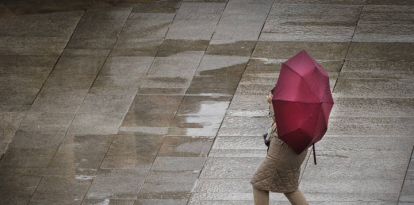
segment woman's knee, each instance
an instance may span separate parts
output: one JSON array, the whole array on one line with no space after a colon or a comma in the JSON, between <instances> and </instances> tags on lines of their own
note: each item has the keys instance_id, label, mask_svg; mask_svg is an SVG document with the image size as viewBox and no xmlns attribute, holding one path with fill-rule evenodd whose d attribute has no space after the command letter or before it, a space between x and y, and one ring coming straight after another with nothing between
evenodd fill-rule
<instances>
[{"instance_id":1,"label":"woman's knee","mask_svg":"<svg viewBox=\"0 0 414 205\"><path fill-rule=\"evenodd\" d=\"M306 199L302 193L299 189L296 190L292 192L286 193L285 194L285 195L288 199L292 205L309 205Z\"/></svg>"}]
</instances>

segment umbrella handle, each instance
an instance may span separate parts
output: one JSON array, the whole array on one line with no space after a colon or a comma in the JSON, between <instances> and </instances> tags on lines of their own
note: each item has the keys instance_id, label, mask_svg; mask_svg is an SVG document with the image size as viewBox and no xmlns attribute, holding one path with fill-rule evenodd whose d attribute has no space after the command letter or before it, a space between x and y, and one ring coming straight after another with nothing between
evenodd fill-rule
<instances>
[{"instance_id":1,"label":"umbrella handle","mask_svg":"<svg viewBox=\"0 0 414 205\"><path fill-rule=\"evenodd\" d=\"M316 157L315 149L315 145L313 142L313 148L314 162L315 166L317 164Z\"/></svg>"}]
</instances>

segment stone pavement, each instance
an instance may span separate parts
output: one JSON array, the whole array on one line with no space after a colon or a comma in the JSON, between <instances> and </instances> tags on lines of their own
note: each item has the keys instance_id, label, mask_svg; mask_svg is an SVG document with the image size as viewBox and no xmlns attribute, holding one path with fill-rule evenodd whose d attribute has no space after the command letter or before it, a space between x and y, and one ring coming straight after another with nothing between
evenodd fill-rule
<instances>
[{"instance_id":1,"label":"stone pavement","mask_svg":"<svg viewBox=\"0 0 414 205\"><path fill-rule=\"evenodd\" d=\"M54 8L58 12L34 14L51 10L46 6L20 5L11 1L2 0L0 6L3 16L0 20L0 205L51 205L142 205L146 204L199 205L244 205L253 203L250 178L267 153L261 135L270 123L265 95L277 80L282 62L304 49L328 70L335 104L332 111L326 136L316 145L318 165L313 165L313 160L306 160L303 166L300 187L311 204L326 205L414 205L414 159L412 154L414 141L414 2L385 0L237 0L204 2L200 1L128 1L124 4L94 8L86 1L73 1L73 10ZM289 204L282 194L271 193L271 204Z\"/></svg>"}]
</instances>

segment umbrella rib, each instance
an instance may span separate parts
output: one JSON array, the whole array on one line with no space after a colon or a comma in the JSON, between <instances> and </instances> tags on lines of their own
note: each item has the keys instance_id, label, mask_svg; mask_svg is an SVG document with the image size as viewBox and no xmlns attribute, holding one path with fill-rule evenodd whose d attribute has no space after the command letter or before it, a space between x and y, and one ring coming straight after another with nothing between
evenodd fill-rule
<instances>
[{"instance_id":1,"label":"umbrella rib","mask_svg":"<svg viewBox=\"0 0 414 205\"><path fill-rule=\"evenodd\" d=\"M286 67L296 74L302 78L305 83L306 81L307 86L308 84L309 91L313 94L316 99L318 99L318 98L315 94L309 87L310 87L308 83L302 75L301 75L293 69L287 65L285 64L283 64L287 66Z\"/></svg>"}]
</instances>

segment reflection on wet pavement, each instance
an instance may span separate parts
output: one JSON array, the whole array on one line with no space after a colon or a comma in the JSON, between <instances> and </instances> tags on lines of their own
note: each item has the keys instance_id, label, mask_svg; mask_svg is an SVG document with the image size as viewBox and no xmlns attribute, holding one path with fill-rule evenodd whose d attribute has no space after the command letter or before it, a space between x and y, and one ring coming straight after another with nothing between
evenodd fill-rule
<instances>
[{"instance_id":1,"label":"reflection on wet pavement","mask_svg":"<svg viewBox=\"0 0 414 205\"><path fill-rule=\"evenodd\" d=\"M335 101L326 135L317 145L318 165L314 167L312 160L306 161L302 167L300 187L311 204L413 204L413 152L414 114L413 29L414 4L409 1L382 1L360 0L349 1L257 0L168 0L45 1L22 1L0 0L0 205L50 205L145 205L253 204L252 189L249 180L267 153L262 138L271 121L265 96L277 81L282 63L300 51L305 50L326 69L330 77L330 87ZM271 193L271 204L290 204L283 195Z\"/></svg>"}]
</instances>

